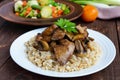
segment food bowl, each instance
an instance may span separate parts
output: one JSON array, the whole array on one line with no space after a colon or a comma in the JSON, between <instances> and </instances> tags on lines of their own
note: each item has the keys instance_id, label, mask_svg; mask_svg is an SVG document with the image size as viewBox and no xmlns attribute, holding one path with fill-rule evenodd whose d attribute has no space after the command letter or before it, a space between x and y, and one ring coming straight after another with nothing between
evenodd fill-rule
<instances>
[{"instance_id":1,"label":"food bowl","mask_svg":"<svg viewBox=\"0 0 120 80\"><path fill-rule=\"evenodd\" d=\"M10 2L4 5L0 8L0 16L4 19L8 21L20 24L29 25L37 26L50 25L54 23L54 22L60 18L65 18L71 21L76 19L80 17L82 13L83 10L81 6L75 3L69 1L63 0L54 0L57 2L62 3L66 5L70 8L70 13L65 15L59 16L61 17L51 18L43 18L35 19L25 18L18 16L15 15L14 10L14 5L15 1Z\"/></svg>"}]
</instances>

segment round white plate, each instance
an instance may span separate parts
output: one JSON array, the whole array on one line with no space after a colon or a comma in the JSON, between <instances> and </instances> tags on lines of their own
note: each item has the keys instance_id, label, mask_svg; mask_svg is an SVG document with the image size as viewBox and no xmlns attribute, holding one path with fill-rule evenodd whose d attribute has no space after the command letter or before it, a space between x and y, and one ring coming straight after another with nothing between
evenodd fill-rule
<instances>
[{"instance_id":1,"label":"round white plate","mask_svg":"<svg viewBox=\"0 0 120 80\"><path fill-rule=\"evenodd\" d=\"M37 33L41 33L45 28L39 28L41 29L36 29L28 32L22 35L15 40L12 44L10 48L10 54L12 58L18 65L27 70L38 74L54 77L74 77L83 76L87 75L92 74L101 70L105 68L109 65L111 64L115 57L116 53L116 49L114 45L111 40L104 35L96 31L89 29L88 28L89 36L94 38L95 40L100 46L102 50L102 53L99 61L93 66L89 68L78 71L72 72L58 72L46 70L43 70L32 63L27 59L27 56L25 52L26 46L25 48L24 43L28 41L29 39L30 41L30 38L34 37Z\"/></svg>"}]
</instances>

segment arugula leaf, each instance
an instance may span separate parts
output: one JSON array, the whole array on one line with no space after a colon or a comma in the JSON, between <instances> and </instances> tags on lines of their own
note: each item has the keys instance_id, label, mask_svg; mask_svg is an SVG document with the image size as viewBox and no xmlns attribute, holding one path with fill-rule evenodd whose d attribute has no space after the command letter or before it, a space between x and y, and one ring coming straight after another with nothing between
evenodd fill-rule
<instances>
[{"instance_id":1,"label":"arugula leaf","mask_svg":"<svg viewBox=\"0 0 120 80\"><path fill-rule=\"evenodd\" d=\"M70 20L60 18L57 22L54 23L62 29L66 30L68 32L73 33L71 32L77 33L76 24L72 22L68 21Z\"/></svg>"}]
</instances>

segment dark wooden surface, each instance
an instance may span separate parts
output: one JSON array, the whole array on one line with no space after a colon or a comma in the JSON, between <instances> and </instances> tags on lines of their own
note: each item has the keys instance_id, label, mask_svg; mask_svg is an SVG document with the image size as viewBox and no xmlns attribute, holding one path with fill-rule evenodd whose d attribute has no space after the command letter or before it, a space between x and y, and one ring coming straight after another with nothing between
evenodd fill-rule
<instances>
[{"instance_id":1,"label":"dark wooden surface","mask_svg":"<svg viewBox=\"0 0 120 80\"><path fill-rule=\"evenodd\" d=\"M95 22L89 23L85 23L80 20L80 18L79 18L76 20L73 21L77 23L77 24L79 23L83 25L88 26L88 28L96 30L102 33L111 39L115 45L117 53L117 54L114 61L106 68L101 71L98 72L87 76L82 77L70 78L56 78L44 76L36 74L33 73L26 70L25 70L19 66L11 59L9 49L13 41L22 34L28 31L39 28L40 27L30 26L22 25L9 22L1 18L0 19L0 80L120 80L120 19L105 20L101 20L97 19ZM12 1L10 0L3 0L3 2L1 2L0 6L4 4L9 1Z\"/></svg>"}]
</instances>

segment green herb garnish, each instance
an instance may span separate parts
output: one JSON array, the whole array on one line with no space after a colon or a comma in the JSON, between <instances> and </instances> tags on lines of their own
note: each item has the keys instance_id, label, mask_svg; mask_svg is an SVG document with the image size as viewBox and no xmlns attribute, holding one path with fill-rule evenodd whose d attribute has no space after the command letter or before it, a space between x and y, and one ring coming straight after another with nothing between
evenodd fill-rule
<instances>
[{"instance_id":1,"label":"green herb garnish","mask_svg":"<svg viewBox=\"0 0 120 80\"><path fill-rule=\"evenodd\" d=\"M73 33L71 32L77 33L76 24L72 22L68 21L70 20L59 18L61 19L57 20L58 21L54 23L62 29L66 30L68 32Z\"/></svg>"}]
</instances>

